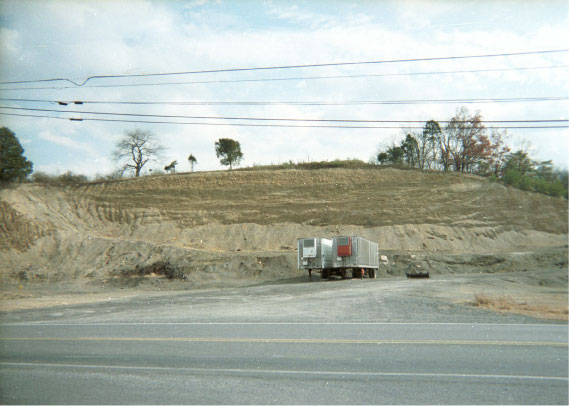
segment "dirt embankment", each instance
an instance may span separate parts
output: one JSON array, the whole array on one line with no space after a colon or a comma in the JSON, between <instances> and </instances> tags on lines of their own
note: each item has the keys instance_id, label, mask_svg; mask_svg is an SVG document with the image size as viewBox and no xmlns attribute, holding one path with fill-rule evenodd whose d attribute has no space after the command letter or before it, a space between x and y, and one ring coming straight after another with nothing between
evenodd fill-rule
<instances>
[{"instance_id":1,"label":"dirt embankment","mask_svg":"<svg viewBox=\"0 0 569 406\"><path fill-rule=\"evenodd\" d=\"M505 187L474 176L389 169L300 169L178 174L83 185L65 189L30 184L0 190L0 282L5 289L31 289L37 286L82 289L124 288L133 286L195 288L299 277L304 274L296 269L296 239L301 237L357 234L379 242L380 251L389 258L379 275L402 275L410 267L420 266L433 274L481 272L485 273L542 270L567 273L567 201Z\"/></svg>"}]
</instances>

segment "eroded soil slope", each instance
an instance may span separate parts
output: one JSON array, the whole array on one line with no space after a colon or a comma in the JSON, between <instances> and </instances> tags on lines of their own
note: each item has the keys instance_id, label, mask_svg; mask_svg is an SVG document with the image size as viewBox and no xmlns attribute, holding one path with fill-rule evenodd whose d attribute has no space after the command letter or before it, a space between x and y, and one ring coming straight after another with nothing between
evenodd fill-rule
<instances>
[{"instance_id":1,"label":"eroded soil slope","mask_svg":"<svg viewBox=\"0 0 569 406\"><path fill-rule=\"evenodd\" d=\"M565 275L567 270L567 201L505 187L478 177L451 173L434 173L386 168L365 169L273 170L231 171L157 176L60 188L29 184L6 188L0 191L0 280L3 287L25 290L34 286L81 289L138 286L185 289L299 277L304 274L296 269L296 238L308 236L332 236L340 234L358 234L379 242L380 250L390 261L380 269L380 275L402 275L409 267L420 266L433 274L549 270Z\"/></svg>"}]
</instances>

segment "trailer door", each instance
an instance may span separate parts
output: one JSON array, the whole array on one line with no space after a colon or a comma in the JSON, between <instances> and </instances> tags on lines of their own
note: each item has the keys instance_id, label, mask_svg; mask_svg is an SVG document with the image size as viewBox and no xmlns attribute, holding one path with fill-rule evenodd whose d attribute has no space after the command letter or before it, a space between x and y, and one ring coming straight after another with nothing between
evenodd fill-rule
<instances>
[{"instance_id":1,"label":"trailer door","mask_svg":"<svg viewBox=\"0 0 569 406\"><path fill-rule=\"evenodd\" d=\"M308 238L303 240L303 246L302 257L305 258L316 258L317 250L316 243L316 239L314 238Z\"/></svg>"}]
</instances>

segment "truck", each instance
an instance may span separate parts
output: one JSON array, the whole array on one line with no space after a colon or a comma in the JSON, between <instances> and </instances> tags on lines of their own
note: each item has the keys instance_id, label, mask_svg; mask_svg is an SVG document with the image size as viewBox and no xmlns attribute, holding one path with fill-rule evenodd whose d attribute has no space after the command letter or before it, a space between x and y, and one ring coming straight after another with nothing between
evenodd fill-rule
<instances>
[{"instance_id":1,"label":"truck","mask_svg":"<svg viewBox=\"0 0 569 406\"><path fill-rule=\"evenodd\" d=\"M306 238L302 238L298 240L298 269L304 269L308 270L310 279L312 282L312 271L320 272L322 279L328 279L333 276L339 276L344 280L350 271L352 278L363 277L375 278L379 267L379 259L378 244L359 236L337 236L330 239L314 237Z\"/></svg>"},{"instance_id":2,"label":"truck","mask_svg":"<svg viewBox=\"0 0 569 406\"><path fill-rule=\"evenodd\" d=\"M328 269L332 267L332 247L333 241L330 239L315 237L311 237L307 238L302 238L298 239L298 269L308 269L310 281L312 281L312 272L315 271L322 273L324 269Z\"/></svg>"}]
</instances>

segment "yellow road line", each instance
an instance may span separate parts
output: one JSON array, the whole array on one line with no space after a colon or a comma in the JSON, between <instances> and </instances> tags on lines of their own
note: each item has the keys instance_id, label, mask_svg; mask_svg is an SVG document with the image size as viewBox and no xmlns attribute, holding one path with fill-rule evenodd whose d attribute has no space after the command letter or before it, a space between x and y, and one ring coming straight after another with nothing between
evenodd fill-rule
<instances>
[{"instance_id":1,"label":"yellow road line","mask_svg":"<svg viewBox=\"0 0 569 406\"><path fill-rule=\"evenodd\" d=\"M298 339L292 338L227 338L205 337L72 337L68 338L46 337L0 337L0 341L69 341L134 342L190 342L213 343L270 343L311 344L393 344L397 345L402 344L413 345L411 344L436 345L482 345L505 346L540 346L569 347L568 343L558 342L514 341L486 341L464 340L393 340L371 339L318 339L302 338Z\"/></svg>"}]
</instances>

